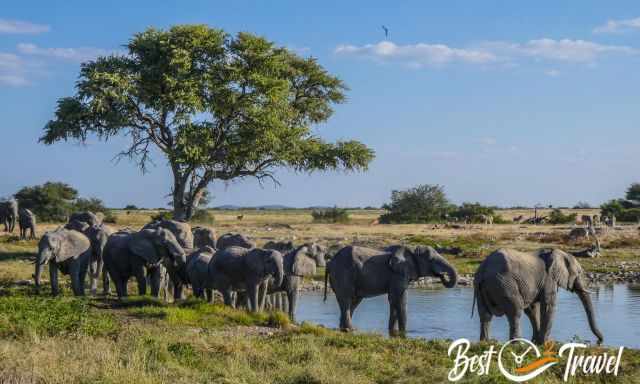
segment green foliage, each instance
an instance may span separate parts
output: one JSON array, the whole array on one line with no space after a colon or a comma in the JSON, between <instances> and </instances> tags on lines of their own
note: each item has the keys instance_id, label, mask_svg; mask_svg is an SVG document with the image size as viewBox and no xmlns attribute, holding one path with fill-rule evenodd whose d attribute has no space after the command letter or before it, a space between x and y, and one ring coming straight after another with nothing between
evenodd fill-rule
<instances>
[{"instance_id":1,"label":"green foliage","mask_svg":"<svg viewBox=\"0 0 640 384\"><path fill-rule=\"evenodd\" d=\"M632 222L636 223L640 222L640 208L631 208L623 210L617 217L616 217L618 221L625 222Z\"/></svg>"},{"instance_id":2,"label":"green foliage","mask_svg":"<svg viewBox=\"0 0 640 384\"><path fill-rule=\"evenodd\" d=\"M208 184L216 179L224 181L249 177L274 180L274 168L282 167L302 171L342 169L351 170L365 170L374 157L373 151L358 141L327 142L313 134L312 125L327 121L333 112L333 105L344 102L346 87L341 80L329 73L312 58L304 58L259 36L242 32L232 36L221 30L202 25L178 25L166 30L150 28L133 36L128 45L127 55L114 55L83 63L75 95L58 100L55 118L47 123L40 141L48 145L63 140L85 141L92 134L106 140L116 136L130 136L132 144L120 154L136 159L141 169L146 170L151 149L155 146L167 157L174 177L173 200L175 215L189 217L199 205Z\"/></svg>"},{"instance_id":3,"label":"green foliage","mask_svg":"<svg viewBox=\"0 0 640 384\"><path fill-rule=\"evenodd\" d=\"M108 210L105 206L102 200L94 197L89 198L77 198L73 204L72 209L77 212L86 211L90 211L95 213L100 212L106 213Z\"/></svg>"},{"instance_id":4,"label":"green foliage","mask_svg":"<svg viewBox=\"0 0 640 384\"><path fill-rule=\"evenodd\" d=\"M572 208L575 209L588 209L592 208L590 204L588 202L580 201Z\"/></svg>"},{"instance_id":5,"label":"green foliage","mask_svg":"<svg viewBox=\"0 0 640 384\"><path fill-rule=\"evenodd\" d=\"M321 223L347 223L350 219L349 215L348 210L343 208L334 207L327 209L314 209L311 213L314 222Z\"/></svg>"},{"instance_id":6,"label":"green foliage","mask_svg":"<svg viewBox=\"0 0 640 384\"><path fill-rule=\"evenodd\" d=\"M621 199L615 199L601 205L601 216L609 216L614 215L617 217L621 215L625 208L623 204Z\"/></svg>"},{"instance_id":7,"label":"green foliage","mask_svg":"<svg viewBox=\"0 0 640 384\"><path fill-rule=\"evenodd\" d=\"M79 299L14 296L0 297L0 336L5 337L21 337L33 335L50 336L62 334L81 334L95 336L112 334L117 331L118 325L113 316L105 313L98 313L91 309L87 301Z\"/></svg>"},{"instance_id":8,"label":"green foliage","mask_svg":"<svg viewBox=\"0 0 640 384\"><path fill-rule=\"evenodd\" d=\"M134 210L138 210L139 208L135 205L131 204L129 204L124 207L124 210L130 211Z\"/></svg>"},{"instance_id":9,"label":"green foliage","mask_svg":"<svg viewBox=\"0 0 640 384\"><path fill-rule=\"evenodd\" d=\"M461 256L474 258L483 256L487 251L495 247L497 243L495 238L485 237L479 234L475 234L470 236L460 236L448 239L436 239L422 235L417 235L411 236L406 239L410 244L431 246L435 248L438 247L452 248L456 247L462 250Z\"/></svg>"},{"instance_id":10,"label":"green foliage","mask_svg":"<svg viewBox=\"0 0 640 384\"><path fill-rule=\"evenodd\" d=\"M575 223L577 218L577 213L565 214L561 210L556 208L550 213L548 222L551 224L566 224Z\"/></svg>"},{"instance_id":11,"label":"green foliage","mask_svg":"<svg viewBox=\"0 0 640 384\"><path fill-rule=\"evenodd\" d=\"M73 204L78 195L78 191L67 184L58 182L47 182L44 184L20 189L15 195L19 202L20 206L32 210L36 215L40 221L64 221L73 208Z\"/></svg>"},{"instance_id":12,"label":"green foliage","mask_svg":"<svg viewBox=\"0 0 640 384\"><path fill-rule=\"evenodd\" d=\"M449 202L445 194L443 186L424 184L403 191L393 190L390 204L386 204L382 207L389 211L380 217L380 223L390 224L391 223L419 223L436 222L440 221L452 210L452 206Z\"/></svg>"},{"instance_id":13,"label":"green foliage","mask_svg":"<svg viewBox=\"0 0 640 384\"><path fill-rule=\"evenodd\" d=\"M209 210L205 209L200 209L196 210L190 221L196 223L208 225L211 225L215 223L215 216Z\"/></svg>"},{"instance_id":14,"label":"green foliage","mask_svg":"<svg viewBox=\"0 0 640 384\"><path fill-rule=\"evenodd\" d=\"M152 221L169 220L173 219L173 213L169 211L160 211L155 214L151 215L150 217Z\"/></svg>"},{"instance_id":15,"label":"green foliage","mask_svg":"<svg viewBox=\"0 0 640 384\"><path fill-rule=\"evenodd\" d=\"M628 189L627 188L626 195L625 194L626 199L632 201L636 204L640 204L640 183L632 183Z\"/></svg>"},{"instance_id":16,"label":"green foliage","mask_svg":"<svg viewBox=\"0 0 640 384\"><path fill-rule=\"evenodd\" d=\"M495 209L492 207L484 206L477 202L475 203L464 202L462 205L454 209L449 215L449 216L457 218L461 220L468 220L472 222L482 222L481 216L485 215L494 217L495 222Z\"/></svg>"},{"instance_id":17,"label":"green foliage","mask_svg":"<svg viewBox=\"0 0 640 384\"><path fill-rule=\"evenodd\" d=\"M117 224L118 220L117 221L117 216L114 214L112 210L107 210L105 213L105 215L103 221L104 223L113 224Z\"/></svg>"}]
</instances>

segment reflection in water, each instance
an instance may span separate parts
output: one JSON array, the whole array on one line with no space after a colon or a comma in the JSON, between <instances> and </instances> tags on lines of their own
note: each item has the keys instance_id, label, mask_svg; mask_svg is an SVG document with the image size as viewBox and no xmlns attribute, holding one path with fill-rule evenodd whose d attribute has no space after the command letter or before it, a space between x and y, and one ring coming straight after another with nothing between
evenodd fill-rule
<instances>
[{"instance_id":1,"label":"reflection in water","mask_svg":"<svg viewBox=\"0 0 640 384\"><path fill-rule=\"evenodd\" d=\"M469 288L442 289L429 290L416 289L409 292L408 309L408 335L412 337L457 339L462 337L477 341L479 335L479 320L476 310L472 320L471 311L473 290ZM640 348L640 286L618 284L596 287L591 297L595 307L598 324L604 336L606 345ZM589 328L585 313L580 301L576 295L560 289L557 309L552 330L552 338L559 341L569 341L576 337L581 340L594 342L595 338ZM339 321L339 310L335 298L331 294L325 304L321 292L304 293L298 302L297 321L308 321L333 328L337 328ZM366 299L359 306L353 318L354 326L359 330L387 334L388 302L386 296L379 296L374 298ZM493 318L491 330L492 337L503 341L508 339L508 325L505 317ZM531 337L531 328L527 317L523 314L521 321L522 336L527 338Z\"/></svg>"}]
</instances>

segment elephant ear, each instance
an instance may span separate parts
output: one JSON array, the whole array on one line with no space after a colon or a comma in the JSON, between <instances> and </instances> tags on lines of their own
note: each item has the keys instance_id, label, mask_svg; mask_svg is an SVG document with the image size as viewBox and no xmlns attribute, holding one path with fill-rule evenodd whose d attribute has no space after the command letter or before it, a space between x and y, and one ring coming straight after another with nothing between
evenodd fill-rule
<instances>
[{"instance_id":1,"label":"elephant ear","mask_svg":"<svg viewBox=\"0 0 640 384\"><path fill-rule=\"evenodd\" d=\"M247 251L245 257L245 264L248 269L258 276L262 276L266 274L266 260L265 260L270 253L270 251L255 248Z\"/></svg>"},{"instance_id":2,"label":"elephant ear","mask_svg":"<svg viewBox=\"0 0 640 384\"><path fill-rule=\"evenodd\" d=\"M293 275L298 276L313 276L316 272L316 264L314 260L310 257L308 255L309 250L307 246L303 246L295 251L293 263L292 270Z\"/></svg>"},{"instance_id":3,"label":"elephant ear","mask_svg":"<svg viewBox=\"0 0 640 384\"><path fill-rule=\"evenodd\" d=\"M405 252L407 252L406 248L402 247L394 247L389 249L393 252L392 253L389 259L389 266L391 270L395 273L404 274L407 268L407 262Z\"/></svg>"},{"instance_id":4,"label":"elephant ear","mask_svg":"<svg viewBox=\"0 0 640 384\"><path fill-rule=\"evenodd\" d=\"M552 250L548 250L541 255L545 262L548 274L551 278L558 283L558 285L568 290L572 290L576 279L578 277L577 273L572 266L567 254L557 249Z\"/></svg>"},{"instance_id":5,"label":"elephant ear","mask_svg":"<svg viewBox=\"0 0 640 384\"><path fill-rule=\"evenodd\" d=\"M54 231L49 237L56 238L59 243L55 257L55 262L59 263L72 258L76 258L90 249L91 244L88 238L83 234L79 232L70 230L64 230Z\"/></svg>"},{"instance_id":6,"label":"elephant ear","mask_svg":"<svg viewBox=\"0 0 640 384\"><path fill-rule=\"evenodd\" d=\"M150 264L156 264L160 261L161 257L154 244L151 236L154 231L146 229L133 234L128 243L128 247L130 251Z\"/></svg>"}]
</instances>

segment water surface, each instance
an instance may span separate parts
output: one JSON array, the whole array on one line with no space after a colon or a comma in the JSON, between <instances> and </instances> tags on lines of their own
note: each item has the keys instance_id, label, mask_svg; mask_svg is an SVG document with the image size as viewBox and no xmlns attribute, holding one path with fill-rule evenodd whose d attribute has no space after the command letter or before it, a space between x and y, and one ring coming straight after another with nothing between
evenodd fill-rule
<instances>
[{"instance_id":1,"label":"water surface","mask_svg":"<svg viewBox=\"0 0 640 384\"><path fill-rule=\"evenodd\" d=\"M470 319L473 289L461 287L452 289L439 288L435 289L411 289L408 298L408 336L430 339L437 338L455 339L464 337L473 341L479 339L479 321L477 313ZM594 287L592 297L596 312L596 319L604 336L606 345L640 348L640 285L613 284ZM554 340L569 341L577 337L581 340L596 341L591 332L581 303L576 295L560 289L557 308L551 335ZM339 324L339 308L334 296L330 294L326 303L321 292L304 292L298 302L297 321L308 321L336 329ZM363 300L353 317L354 326L359 330L387 334L389 308L386 295ZM505 317L493 318L491 329L491 337L503 341L508 339L508 324ZM523 314L521 321L521 330L523 337L531 338L531 329L528 318Z\"/></svg>"}]
</instances>

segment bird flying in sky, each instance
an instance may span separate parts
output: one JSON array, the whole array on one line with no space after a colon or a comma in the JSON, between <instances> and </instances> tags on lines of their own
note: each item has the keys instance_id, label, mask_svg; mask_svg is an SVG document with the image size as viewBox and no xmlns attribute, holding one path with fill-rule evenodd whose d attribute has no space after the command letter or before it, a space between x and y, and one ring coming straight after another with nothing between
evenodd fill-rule
<instances>
[{"instance_id":1,"label":"bird flying in sky","mask_svg":"<svg viewBox=\"0 0 640 384\"><path fill-rule=\"evenodd\" d=\"M387 27L383 25L382 24L382 29L383 29L385 34L385 38L388 38L389 34L389 31Z\"/></svg>"}]
</instances>

